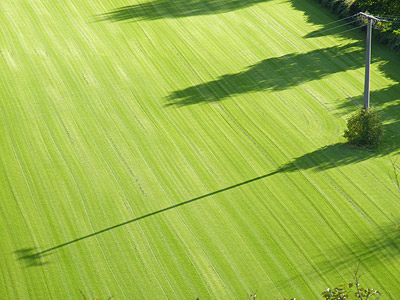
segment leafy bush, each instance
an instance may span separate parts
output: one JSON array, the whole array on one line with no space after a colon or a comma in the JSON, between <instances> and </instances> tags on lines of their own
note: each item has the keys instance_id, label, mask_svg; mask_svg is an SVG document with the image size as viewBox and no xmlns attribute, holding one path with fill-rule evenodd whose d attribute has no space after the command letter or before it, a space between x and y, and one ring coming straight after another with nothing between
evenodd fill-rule
<instances>
[{"instance_id":1,"label":"leafy bush","mask_svg":"<svg viewBox=\"0 0 400 300\"><path fill-rule=\"evenodd\" d=\"M389 45L393 49L400 52L400 33L399 29L400 13L400 1L388 0L355 0L352 4L349 11L352 13L356 13L362 11L364 12L367 11L375 15L380 16L388 15L393 16L388 18L388 22L380 23L376 28L374 35L382 44Z\"/></svg>"},{"instance_id":2,"label":"leafy bush","mask_svg":"<svg viewBox=\"0 0 400 300\"><path fill-rule=\"evenodd\" d=\"M364 11L368 11L381 15L399 15L400 13L400 3L399 1L387 0L373 0L375 1L367 0L355 0L353 4L354 5L355 5L358 10Z\"/></svg>"},{"instance_id":3,"label":"leafy bush","mask_svg":"<svg viewBox=\"0 0 400 300\"><path fill-rule=\"evenodd\" d=\"M383 126L378 114L376 110L370 109L361 109L353 115L347 122L347 128L344 133L344 137L348 140L349 143L360 147L368 147L366 148L376 147L379 143L383 135Z\"/></svg>"}]
</instances>

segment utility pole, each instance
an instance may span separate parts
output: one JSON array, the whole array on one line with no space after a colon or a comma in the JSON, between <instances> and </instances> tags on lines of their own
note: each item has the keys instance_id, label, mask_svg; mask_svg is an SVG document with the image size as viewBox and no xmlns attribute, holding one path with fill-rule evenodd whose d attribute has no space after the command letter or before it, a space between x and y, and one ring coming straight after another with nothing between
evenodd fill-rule
<instances>
[{"instance_id":1,"label":"utility pole","mask_svg":"<svg viewBox=\"0 0 400 300\"><path fill-rule=\"evenodd\" d=\"M366 59L365 76L364 97L364 109L368 111L370 104L370 75L371 53L371 47L372 27L373 23L380 22L387 22L387 21L379 19L371 15L364 13L360 12L359 15L363 17L368 19L367 33L366 50Z\"/></svg>"}]
</instances>

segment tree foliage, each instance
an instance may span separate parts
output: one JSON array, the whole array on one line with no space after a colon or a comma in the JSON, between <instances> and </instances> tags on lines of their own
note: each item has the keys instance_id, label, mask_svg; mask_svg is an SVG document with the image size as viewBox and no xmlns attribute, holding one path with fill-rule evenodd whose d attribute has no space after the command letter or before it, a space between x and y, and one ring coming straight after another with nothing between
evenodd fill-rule
<instances>
[{"instance_id":1,"label":"tree foliage","mask_svg":"<svg viewBox=\"0 0 400 300\"><path fill-rule=\"evenodd\" d=\"M347 128L344 133L344 137L347 138L348 142L359 147L368 147L366 148L376 147L379 143L383 135L383 126L378 114L376 110L370 109L361 109L351 116L347 123Z\"/></svg>"},{"instance_id":2,"label":"tree foliage","mask_svg":"<svg viewBox=\"0 0 400 300\"><path fill-rule=\"evenodd\" d=\"M374 29L373 37L380 41L383 44L387 45L393 49L400 52L400 0L315 0L331 10L332 12L336 14L341 18L349 17L360 12L368 12L373 15L380 16L384 19L386 18L388 22L379 22ZM359 26L359 24L355 24L355 26Z\"/></svg>"},{"instance_id":3,"label":"tree foliage","mask_svg":"<svg viewBox=\"0 0 400 300\"><path fill-rule=\"evenodd\" d=\"M375 14L382 15L400 15L400 1L396 0L357 0L352 4L357 8L362 11L368 11Z\"/></svg>"}]
</instances>

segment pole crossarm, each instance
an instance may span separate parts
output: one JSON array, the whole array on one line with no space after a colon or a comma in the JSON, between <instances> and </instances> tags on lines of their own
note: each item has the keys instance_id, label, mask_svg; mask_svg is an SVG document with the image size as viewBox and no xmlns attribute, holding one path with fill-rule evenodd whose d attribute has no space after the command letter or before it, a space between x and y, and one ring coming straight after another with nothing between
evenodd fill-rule
<instances>
[{"instance_id":1,"label":"pole crossarm","mask_svg":"<svg viewBox=\"0 0 400 300\"><path fill-rule=\"evenodd\" d=\"M367 14L367 13L360 12L359 11L358 16L363 16L361 17L367 18L371 20L373 20L377 22L389 22L389 21L377 18L377 17Z\"/></svg>"}]
</instances>

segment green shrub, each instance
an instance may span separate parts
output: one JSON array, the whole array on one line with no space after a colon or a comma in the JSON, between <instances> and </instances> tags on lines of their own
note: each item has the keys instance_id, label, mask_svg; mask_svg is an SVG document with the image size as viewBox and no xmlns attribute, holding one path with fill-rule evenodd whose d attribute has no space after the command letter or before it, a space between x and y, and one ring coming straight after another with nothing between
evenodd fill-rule
<instances>
[{"instance_id":1,"label":"green shrub","mask_svg":"<svg viewBox=\"0 0 400 300\"><path fill-rule=\"evenodd\" d=\"M347 138L348 142L353 145L370 148L378 145L383 135L383 126L378 114L376 110L370 109L361 109L349 118L347 124L347 128L344 133L344 137Z\"/></svg>"}]
</instances>

